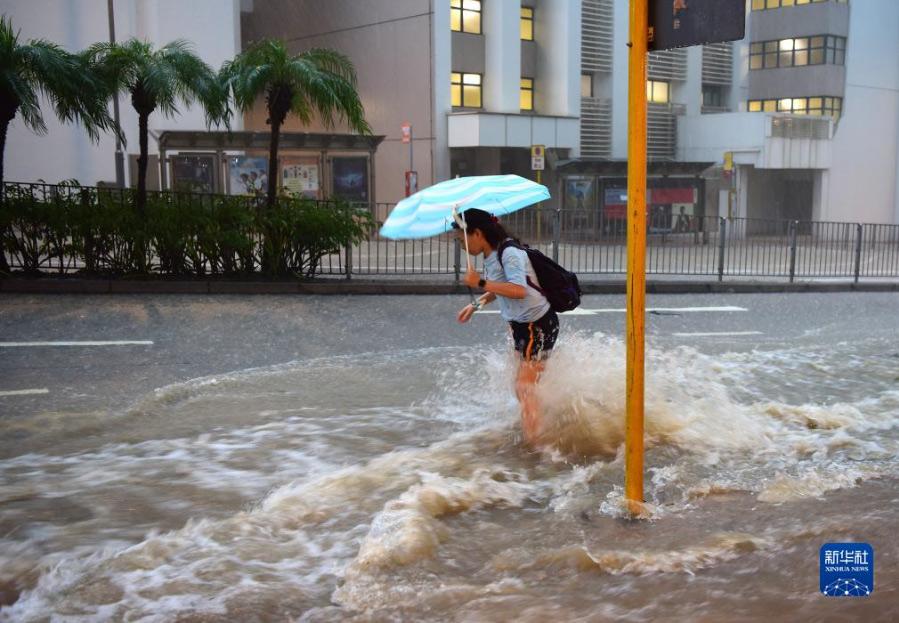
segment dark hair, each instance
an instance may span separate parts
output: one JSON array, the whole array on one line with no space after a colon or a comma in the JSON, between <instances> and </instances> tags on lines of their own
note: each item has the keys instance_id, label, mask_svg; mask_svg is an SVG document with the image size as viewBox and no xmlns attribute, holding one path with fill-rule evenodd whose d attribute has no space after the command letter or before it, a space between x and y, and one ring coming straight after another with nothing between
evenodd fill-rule
<instances>
[{"instance_id":1,"label":"dark hair","mask_svg":"<svg viewBox=\"0 0 899 623\"><path fill-rule=\"evenodd\" d=\"M472 230L476 229L481 231L485 239L492 248L496 249L506 239L511 238L518 242L517 238L508 233L500 223L496 217L483 210L471 208L463 211L461 217L465 222L468 229ZM453 229L459 229L459 225L453 221Z\"/></svg>"}]
</instances>

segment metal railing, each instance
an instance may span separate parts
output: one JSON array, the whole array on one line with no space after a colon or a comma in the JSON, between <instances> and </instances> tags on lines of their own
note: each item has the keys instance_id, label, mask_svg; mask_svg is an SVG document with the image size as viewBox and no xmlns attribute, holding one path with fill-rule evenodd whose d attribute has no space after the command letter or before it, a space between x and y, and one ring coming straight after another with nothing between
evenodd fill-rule
<instances>
[{"instance_id":1,"label":"metal railing","mask_svg":"<svg viewBox=\"0 0 899 623\"><path fill-rule=\"evenodd\" d=\"M648 217L646 270L649 275L705 276L722 280L726 278L847 279L899 278L899 225L764 219L697 217L653 211ZM626 222L595 209L550 209L539 205L502 217L503 224L510 233L581 275L623 275L626 271ZM395 241L381 238L378 232L394 204L364 204L372 212L374 224L366 239L323 257L315 274L346 277L385 275L453 275L458 280L465 267L464 250L451 233L419 240ZM37 263L42 271L64 273L93 268L64 241L47 239L53 229L48 227L46 233L34 232L31 265ZM53 202L68 199L89 210L103 193L118 194L122 201L129 201L131 191L74 187L49 187L35 184L35 201ZM213 196L184 194L176 202L186 210L209 204ZM6 256L12 268L22 268L22 259L5 248ZM258 210L257 199L245 198L246 210ZM208 275L218 272L209 266ZM200 256L195 262L209 261Z\"/></svg>"}]
</instances>

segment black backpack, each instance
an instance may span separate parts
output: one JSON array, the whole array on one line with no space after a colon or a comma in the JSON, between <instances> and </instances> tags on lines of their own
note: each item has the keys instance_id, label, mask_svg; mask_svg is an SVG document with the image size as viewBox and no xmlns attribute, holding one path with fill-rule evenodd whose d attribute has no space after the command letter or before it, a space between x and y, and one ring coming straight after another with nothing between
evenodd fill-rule
<instances>
[{"instance_id":1,"label":"black backpack","mask_svg":"<svg viewBox=\"0 0 899 623\"><path fill-rule=\"evenodd\" d=\"M552 309L557 312L571 311L580 305L581 291L576 274L567 270L545 255L537 249L532 249L509 238L502 242L497 249L499 262L502 267L502 253L508 246L524 250L527 254L540 285L539 287L527 278L528 284L543 295L548 301Z\"/></svg>"}]
</instances>

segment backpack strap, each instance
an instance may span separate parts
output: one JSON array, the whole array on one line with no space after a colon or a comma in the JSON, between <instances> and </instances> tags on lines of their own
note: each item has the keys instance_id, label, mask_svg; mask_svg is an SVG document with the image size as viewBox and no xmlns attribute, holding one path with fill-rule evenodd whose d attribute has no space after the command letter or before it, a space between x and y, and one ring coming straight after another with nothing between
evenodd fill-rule
<instances>
[{"instance_id":1,"label":"backpack strap","mask_svg":"<svg viewBox=\"0 0 899 623\"><path fill-rule=\"evenodd\" d=\"M510 238L505 238L499 245L497 249L498 257L501 267L504 268L503 264L502 255L505 249L509 247L518 248L522 248L521 245L517 244L514 239Z\"/></svg>"},{"instance_id":2,"label":"backpack strap","mask_svg":"<svg viewBox=\"0 0 899 623\"><path fill-rule=\"evenodd\" d=\"M499 263L504 270L502 255L505 249L509 247L516 248L525 251L527 254L527 248L511 238L507 238L501 242L497 249ZM531 280L529 275L526 275L526 283L535 290L545 297L545 293L543 289L538 286ZM530 261L529 256L528 259Z\"/></svg>"}]
</instances>

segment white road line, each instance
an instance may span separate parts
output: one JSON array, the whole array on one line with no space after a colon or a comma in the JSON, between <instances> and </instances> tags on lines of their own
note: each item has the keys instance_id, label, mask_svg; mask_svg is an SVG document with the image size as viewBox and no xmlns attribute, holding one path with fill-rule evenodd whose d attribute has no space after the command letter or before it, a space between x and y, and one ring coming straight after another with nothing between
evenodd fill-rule
<instances>
[{"instance_id":1,"label":"white road line","mask_svg":"<svg viewBox=\"0 0 899 623\"><path fill-rule=\"evenodd\" d=\"M714 306L710 307L693 307L671 308L648 308L646 312L677 313L723 312L748 312L747 308L732 306ZM592 315L604 313L626 313L626 308L608 308L592 309L578 308L570 312L564 312L564 315ZM496 314L500 313L499 310L482 310L476 313Z\"/></svg>"},{"instance_id":2,"label":"white road line","mask_svg":"<svg viewBox=\"0 0 899 623\"><path fill-rule=\"evenodd\" d=\"M742 332L700 332L686 333L678 332L672 333L673 336L682 337L706 337L729 336L742 336L761 335L764 333L757 331L744 331Z\"/></svg>"},{"instance_id":3,"label":"white road line","mask_svg":"<svg viewBox=\"0 0 899 623\"><path fill-rule=\"evenodd\" d=\"M154 341L134 340L124 340L122 341L45 341L23 342L0 342L0 348L9 347L34 347L49 346L53 347L60 346L111 346L134 345L153 345Z\"/></svg>"},{"instance_id":4,"label":"white road line","mask_svg":"<svg viewBox=\"0 0 899 623\"><path fill-rule=\"evenodd\" d=\"M22 390L0 391L0 397L9 396L31 395L48 394L49 390L45 388L41 389L28 389Z\"/></svg>"}]
</instances>

